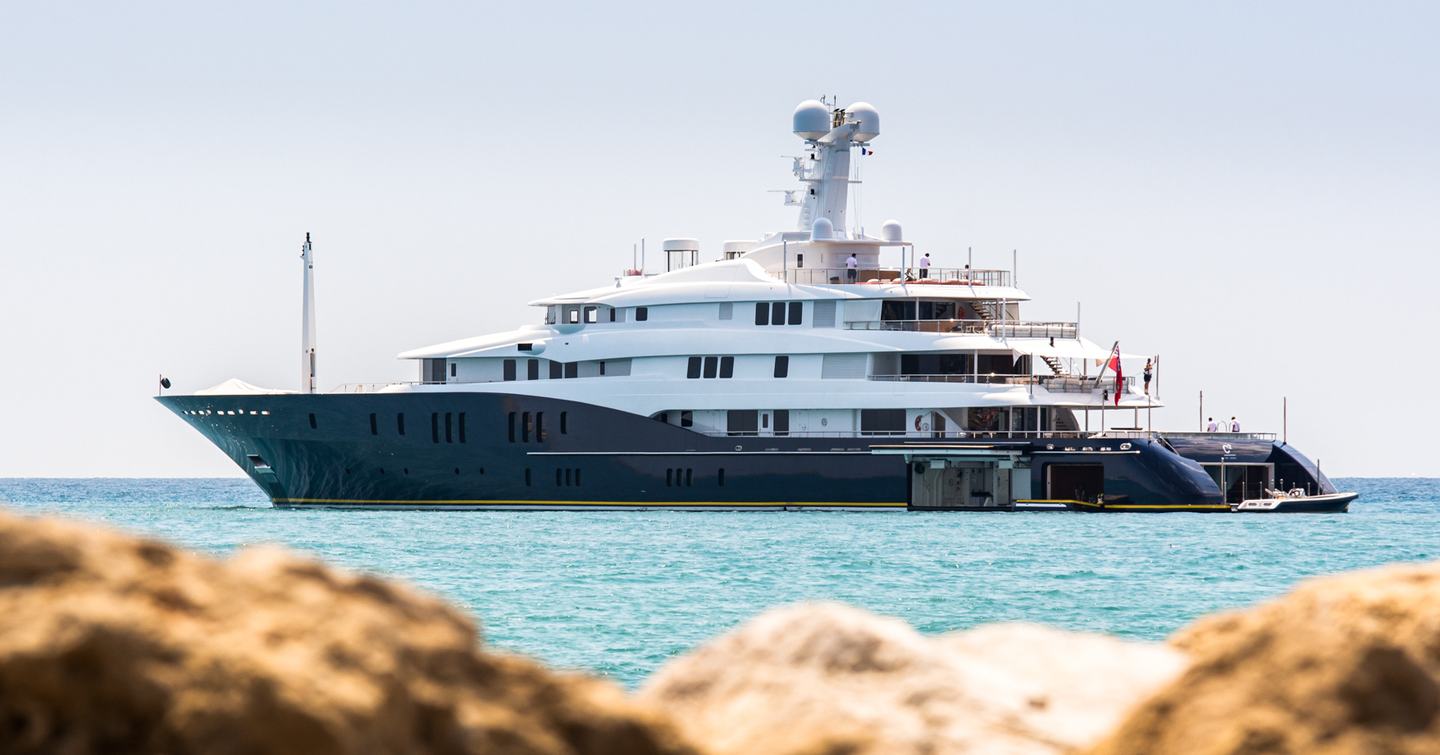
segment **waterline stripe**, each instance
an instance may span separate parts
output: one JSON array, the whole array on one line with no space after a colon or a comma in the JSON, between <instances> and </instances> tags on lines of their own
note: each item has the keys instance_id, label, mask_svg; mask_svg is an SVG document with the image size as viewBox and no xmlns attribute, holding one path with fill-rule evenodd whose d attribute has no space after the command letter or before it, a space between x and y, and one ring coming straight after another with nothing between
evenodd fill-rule
<instances>
[{"instance_id":1,"label":"waterline stripe","mask_svg":"<svg viewBox=\"0 0 1440 755\"><path fill-rule=\"evenodd\" d=\"M670 501L643 502L637 501L526 500L383 500L304 498L273 498L271 503L338 504L439 505L556 505L579 506L635 506L639 507L682 506L778 507L799 506L851 507L908 507L905 502L747 502L713 501L690 502Z\"/></svg>"}]
</instances>

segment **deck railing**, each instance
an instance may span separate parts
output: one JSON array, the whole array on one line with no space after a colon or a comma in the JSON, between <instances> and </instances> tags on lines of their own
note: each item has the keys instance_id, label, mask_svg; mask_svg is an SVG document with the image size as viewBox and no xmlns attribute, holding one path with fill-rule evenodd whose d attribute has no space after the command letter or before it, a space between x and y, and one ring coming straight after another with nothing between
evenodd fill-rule
<instances>
[{"instance_id":1,"label":"deck railing","mask_svg":"<svg viewBox=\"0 0 1440 755\"><path fill-rule=\"evenodd\" d=\"M1100 378L1064 375L969 374L876 374L868 377L872 380L882 381L1028 385L1035 385L1054 392L1096 393L1113 390L1115 385L1114 376L1107 376ZM1126 394L1134 394L1135 377L1131 376L1123 379L1123 389Z\"/></svg>"},{"instance_id":2,"label":"deck railing","mask_svg":"<svg viewBox=\"0 0 1440 755\"><path fill-rule=\"evenodd\" d=\"M928 268L925 277L921 279L919 268L911 267L907 269L895 268L857 268L855 283L862 285L871 285L893 283L908 283L920 288L928 286L982 286L1007 287L1011 285L1011 274L1010 270L953 268ZM848 268L810 268L787 269L780 277L788 283L818 285L850 283Z\"/></svg>"},{"instance_id":3,"label":"deck railing","mask_svg":"<svg viewBox=\"0 0 1440 755\"><path fill-rule=\"evenodd\" d=\"M1078 324L1073 322L1021 321L990 321L978 319L888 319L868 321L845 321L845 328L851 330L925 332L929 333L984 334L1000 338L1052 338L1075 339L1078 333Z\"/></svg>"}]
</instances>

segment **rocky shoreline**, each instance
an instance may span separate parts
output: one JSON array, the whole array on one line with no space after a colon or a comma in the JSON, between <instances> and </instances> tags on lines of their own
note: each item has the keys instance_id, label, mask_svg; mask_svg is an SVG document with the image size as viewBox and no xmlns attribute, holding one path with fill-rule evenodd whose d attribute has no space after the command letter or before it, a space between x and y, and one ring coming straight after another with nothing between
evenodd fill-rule
<instances>
[{"instance_id":1,"label":"rocky shoreline","mask_svg":"<svg viewBox=\"0 0 1440 755\"><path fill-rule=\"evenodd\" d=\"M1309 581L1279 599L1248 610L1202 618L1163 643L1141 643L1022 624L992 625L940 636L923 636L903 622L839 604L805 604L774 609L668 663L633 695L604 680L550 670L531 660L485 649L479 628L465 612L401 583L339 570L276 548L256 548L221 561L91 525L0 514L0 753L393 753L678 754L965 753L1440 753L1440 565L1396 566Z\"/></svg>"}]
</instances>

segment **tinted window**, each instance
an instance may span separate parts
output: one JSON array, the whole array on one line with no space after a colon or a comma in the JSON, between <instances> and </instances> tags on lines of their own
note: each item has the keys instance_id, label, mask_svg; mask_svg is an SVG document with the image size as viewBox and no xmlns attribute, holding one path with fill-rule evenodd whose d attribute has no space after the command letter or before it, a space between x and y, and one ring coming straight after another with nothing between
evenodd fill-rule
<instances>
[{"instance_id":1,"label":"tinted window","mask_svg":"<svg viewBox=\"0 0 1440 755\"><path fill-rule=\"evenodd\" d=\"M712 356L708 356L704 358L703 377L709 379L716 377L718 369L718 357Z\"/></svg>"},{"instance_id":2,"label":"tinted window","mask_svg":"<svg viewBox=\"0 0 1440 755\"><path fill-rule=\"evenodd\" d=\"M863 409L861 413L861 430L865 433L900 433L905 431L905 409Z\"/></svg>"},{"instance_id":3,"label":"tinted window","mask_svg":"<svg viewBox=\"0 0 1440 755\"><path fill-rule=\"evenodd\" d=\"M635 310L635 321L648 321L648 307L637 307Z\"/></svg>"},{"instance_id":4,"label":"tinted window","mask_svg":"<svg viewBox=\"0 0 1440 755\"><path fill-rule=\"evenodd\" d=\"M775 357L774 366L774 371L773 376L776 378L784 378L788 377L788 371L789 357L784 355Z\"/></svg>"},{"instance_id":5,"label":"tinted window","mask_svg":"<svg viewBox=\"0 0 1440 755\"><path fill-rule=\"evenodd\" d=\"M721 358L720 363L720 378L727 379L733 377L734 365L734 356L726 356Z\"/></svg>"},{"instance_id":6,"label":"tinted window","mask_svg":"<svg viewBox=\"0 0 1440 755\"><path fill-rule=\"evenodd\" d=\"M564 374L565 378L576 378L578 375L578 362L567 362L564 366Z\"/></svg>"},{"instance_id":7,"label":"tinted window","mask_svg":"<svg viewBox=\"0 0 1440 755\"><path fill-rule=\"evenodd\" d=\"M693 420L693 412L689 410L682 410L680 416L680 425L683 427L692 427L694 423Z\"/></svg>"},{"instance_id":8,"label":"tinted window","mask_svg":"<svg viewBox=\"0 0 1440 755\"><path fill-rule=\"evenodd\" d=\"M549 375L550 379L561 379L563 375L563 366L561 362L551 360L549 363Z\"/></svg>"},{"instance_id":9,"label":"tinted window","mask_svg":"<svg viewBox=\"0 0 1440 755\"><path fill-rule=\"evenodd\" d=\"M774 410L774 435L788 435L789 429L789 414L788 410Z\"/></svg>"},{"instance_id":10,"label":"tinted window","mask_svg":"<svg viewBox=\"0 0 1440 755\"><path fill-rule=\"evenodd\" d=\"M701 374L701 358L697 356L693 356L689 358L687 366L687 378L692 379L698 379Z\"/></svg>"},{"instance_id":11,"label":"tinted window","mask_svg":"<svg viewBox=\"0 0 1440 755\"><path fill-rule=\"evenodd\" d=\"M598 321L597 312L597 308L593 306L587 306L584 310L584 318L586 323L594 323Z\"/></svg>"},{"instance_id":12,"label":"tinted window","mask_svg":"<svg viewBox=\"0 0 1440 755\"><path fill-rule=\"evenodd\" d=\"M769 325L769 314L770 310L768 304L762 302L755 305L755 325Z\"/></svg>"},{"instance_id":13,"label":"tinted window","mask_svg":"<svg viewBox=\"0 0 1440 755\"><path fill-rule=\"evenodd\" d=\"M539 360L535 359L529 359L527 362L527 379L532 380L538 380L540 376Z\"/></svg>"},{"instance_id":14,"label":"tinted window","mask_svg":"<svg viewBox=\"0 0 1440 755\"><path fill-rule=\"evenodd\" d=\"M758 412L754 410L729 410L727 414L727 430L729 434L754 434L758 432Z\"/></svg>"},{"instance_id":15,"label":"tinted window","mask_svg":"<svg viewBox=\"0 0 1440 755\"><path fill-rule=\"evenodd\" d=\"M515 381L517 372L516 369L516 360L512 359L503 360L503 379L506 381Z\"/></svg>"},{"instance_id":16,"label":"tinted window","mask_svg":"<svg viewBox=\"0 0 1440 755\"><path fill-rule=\"evenodd\" d=\"M788 304L788 323L791 325L797 325L802 324L803 306L803 302L792 302Z\"/></svg>"},{"instance_id":17,"label":"tinted window","mask_svg":"<svg viewBox=\"0 0 1440 755\"><path fill-rule=\"evenodd\" d=\"M786 321L786 304L783 302L776 302L771 305L771 324L776 325L784 325Z\"/></svg>"}]
</instances>

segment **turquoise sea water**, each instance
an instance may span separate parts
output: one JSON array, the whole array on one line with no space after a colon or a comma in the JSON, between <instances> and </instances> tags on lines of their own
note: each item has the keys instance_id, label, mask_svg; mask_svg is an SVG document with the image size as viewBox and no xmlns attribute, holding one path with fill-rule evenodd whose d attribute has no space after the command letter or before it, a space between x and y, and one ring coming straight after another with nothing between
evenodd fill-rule
<instances>
[{"instance_id":1,"label":"turquoise sea water","mask_svg":"<svg viewBox=\"0 0 1440 755\"><path fill-rule=\"evenodd\" d=\"M408 580L454 600L478 616L488 643L561 666L598 672L632 687L665 661L771 606L809 599L835 599L904 618L923 632L942 632L994 621L1020 620L1159 640L1202 613L1249 604L1279 594L1303 577L1395 562L1440 559L1440 479L1349 479L1336 484L1363 493L1349 514L1305 515L986 513L432 512L276 511L247 480L0 479L0 505L13 512L52 514L106 523L219 555L261 541L281 543L340 565Z\"/></svg>"}]
</instances>

